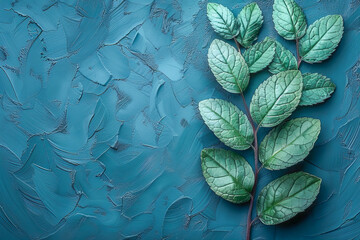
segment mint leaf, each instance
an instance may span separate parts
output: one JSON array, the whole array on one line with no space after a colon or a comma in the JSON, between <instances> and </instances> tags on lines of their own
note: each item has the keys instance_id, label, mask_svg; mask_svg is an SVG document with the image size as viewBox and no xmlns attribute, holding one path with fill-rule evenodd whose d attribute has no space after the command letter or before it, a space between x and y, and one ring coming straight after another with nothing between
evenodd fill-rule
<instances>
[{"instance_id":1,"label":"mint leaf","mask_svg":"<svg viewBox=\"0 0 360 240\"><path fill-rule=\"evenodd\" d=\"M339 15L329 15L318 20L311 25L309 27L304 37L300 41L300 54L302 58L305 62L312 63L317 63L327 59L334 52L340 41L342 37L344 28L343 23L343 18Z\"/></svg>"},{"instance_id":2,"label":"mint leaf","mask_svg":"<svg viewBox=\"0 0 360 240\"><path fill-rule=\"evenodd\" d=\"M268 66L272 61L275 53L275 43L272 41L268 39L261 42L259 42L247 49L244 53L244 58L245 60L248 65L250 73L254 73L262 70Z\"/></svg>"},{"instance_id":3,"label":"mint leaf","mask_svg":"<svg viewBox=\"0 0 360 240\"><path fill-rule=\"evenodd\" d=\"M330 79L324 76L317 73L306 73L308 74L303 74L303 90L299 105L303 106L307 106L317 104L323 102L328 98L329 98L334 91L336 87L334 83L332 83Z\"/></svg>"},{"instance_id":4,"label":"mint leaf","mask_svg":"<svg viewBox=\"0 0 360 240\"><path fill-rule=\"evenodd\" d=\"M321 183L321 179L317 177L304 172L297 172L295 173L286 175L271 182L260 192L257 203L257 213L261 222L267 225L275 225L287 221L306 209L314 202L319 192Z\"/></svg>"},{"instance_id":5,"label":"mint leaf","mask_svg":"<svg viewBox=\"0 0 360 240\"><path fill-rule=\"evenodd\" d=\"M249 70L247 65L244 59L240 53L233 47L223 41L215 39L211 44L209 50L208 55L208 59L209 65L216 79L223 88L229 92L234 93L240 93L244 91L248 85L250 77Z\"/></svg>"},{"instance_id":6,"label":"mint leaf","mask_svg":"<svg viewBox=\"0 0 360 240\"><path fill-rule=\"evenodd\" d=\"M208 99L200 102L199 107L200 113L206 124L209 128L224 144L234 149L239 150L243 150L248 149L251 145L254 139L254 137L251 125L246 115L241 111L237 107L231 103L224 100L218 99Z\"/></svg>"},{"instance_id":7,"label":"mint leaf","mask_svg":"<svg viewBox=\"0 0 360 240\"><path fill-rule=\"evenodd\" d=\"M297 70L297 61L295 57L290 51L286 49L278 42L274 40L275 44L275 54L272 62L269 66L269 70L272 74L276 74L283 71L290 70Z\"/></svg>"},{"instance_id":8,"label":"mint leaf","mask_svg":"<svg viewBox=\"0 0 360 240\"><path fill-rule=\"evenodd\" d=\"M238 35L239 31L238 23L233 14L229 9L220 4L214 3L208 3L207 6L207 15L211 25L216 33L217 33L221 36L226 39L230 39L235 37Z\"/></svg>"},{"instance_id":9,"label":"mint leaf","mask_svg":"<svg viewBox=\"0 0 360 240\"><path fill-rule=\"evenodd\" d=\"M273 127L279 124L284 120L291 115L298 105L300 100L303 86L301 71L293 70L289 70L287 71L281 72L269 78L260 85L253 96L250 107L251 116L258 125L265 127Z\"/></svg>"},{"instance_id":10,"label":"mint leaf","mask_svg":"<svg viewBox=\"0 0 360 240\"><path fill-rule=\"evenodd\" d=\"M307 25L305 16L301 8L295 1L291 0L275 0L273 7L273 20L275 28L279 35L288 40L293 40L301 38L305 33Z\"/></svg>"},{"instance_id":11,"label":"mint leaf","mask_svg":"<svg viewBox=\"0 0 360 240\"><path fill-rule=\"evenodd\" d=\"M261 10L257 4L255 3L250 3L244 7L238 15L237 18L240 27L240 31L237 40L243 47L247 48L251 46L252 42L256 40L263 22L263 16Z\"/></svg>"},{"instance_id":12,"label":"mint leaf","mask_svg":"<svg viewBox=\"0 0 360 240\"><path fill-rule=\"evenodd\" d=\"M321 128L320 121L316 119L306 118L298 118L289 121L275 128L268 133L260 145L259 152L259 159L262 163L264 167L270 170L278 170L293 166L303 160L309 153L317 139Z\"/></svg>"},{"instance_id":13,"label":"mint leaf","mask_svg":"<svg viewBox=\"0 0 360 240\"><path fill-rule=\"evenodd\" d=\"M235 203L243 203L249 201L254 183L254 174L251 167L242 156L239 155L234 152L221 149L203 149L201 153L201 164L204 177L212 190L218 195L228 201Z\"/></svg>"}]
</instances>

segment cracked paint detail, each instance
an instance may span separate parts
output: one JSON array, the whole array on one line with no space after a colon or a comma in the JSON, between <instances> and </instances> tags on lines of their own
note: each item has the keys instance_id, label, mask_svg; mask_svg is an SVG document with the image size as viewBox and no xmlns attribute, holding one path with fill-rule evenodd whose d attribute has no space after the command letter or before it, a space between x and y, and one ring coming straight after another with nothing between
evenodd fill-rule
<instances>
[{"instance_id":1,"label":"cracked paint detail","mask_svg":"<svg viewBox=\"0 0 360 240\"><path fill-rule=\"evenodd\" d=\"M241 239L244 234L247 205L234 205L219 198L210 190L201 173L200 152L202 148L216 146L223 147L201 120L197 107L199 101L209 98L220 98L239 103L239 97L225 92L216 82L207 65L207 50L212 40L219 37L212 31L206 17L206 1L182 0L165 1L157 0L71 0L67 1L49 0L3 0L0 5L0 239L236 239ZM311 107L302 107L295 112L295 116L307 116L321 119L323 128L315 148L303 164L295 166L292 170L303 170L321 177L323 181L320 195L311 209L288 223L273 227L265 226L257 222L253 229L253 238L261 239L358 239L360 235L360 101L360 46L360 1L298 0L304 9L309 23L327 14L342 14L345 22L345 33L342 41L331 59L321 64L303 65L302 72L317 72L331 78L337 86L335 93L326 103ZM273 1L259 0L258 4L264 13L265 21L259 39L269 35L277 39L286 47L294 52L295 43L282 40L275 32L271 17ZM263 72L252 76L245 98L249 101L256 88L270 74ZM261 174L260 187L283 173L264 170ZM228 1L220 1L237 13L250 1ZM245 151L243 155L252 160L252 151Z\"/></svg>"}]
</instances>

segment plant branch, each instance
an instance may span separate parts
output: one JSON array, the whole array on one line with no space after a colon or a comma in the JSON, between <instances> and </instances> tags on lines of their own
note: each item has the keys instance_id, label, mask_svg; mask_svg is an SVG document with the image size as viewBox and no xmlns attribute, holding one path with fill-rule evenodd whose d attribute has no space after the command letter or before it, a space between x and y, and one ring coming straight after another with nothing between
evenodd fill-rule
<instances>
[{"instance_id":1,"label":"plant branch","mask_svg":"<svg viewBox=\"0 0 360 240\"><path fill-rule=\"evenodd\" d=\"M257 133L257 129L253 128L254 134L254 160L255 170L254 183L251 195L250 203L248 212L247 221L246 240L250 240L251 234L251 228L253 223L252 218L252 212L255 198L257 187L258 178L259 170L260 170L258 167L258 144Z\"/></svg>"},{"instance_id":2,"label":"plant branch","mask_svg":"<svg viewBox=\"0 0 360 240\"><path fill-rule=\"evenodd\" d=\"M258 179L258 174L260 169L258 167L258 143L257 134L259 127L255 127L255 124L253 119L252 118L247 104L243 93L241 93L241 95L246 112L246 114L249 120L252 127L254 138L254 142L252 146L252 147L254 151L254 164L255 168L254 181L253 189L252 189L249 208L248 212L247 221L246 240L250 240L251 232L251 227L253 222L252 219L252 212L255 198L256 190Z\"/></svg>"},{"instance_id":3,"label":"plant branch","mask_svg":"<svg viewBox=\"0 0 360 240\"><path fill-rule=\"evenodd\" d=\"M252 127L254 134L256 130L254 121L253 120L251 116L250 111L247 105L243 92L241 92L241 95L243 103L245 108L246 114ZM256 147L255 144L254 147Z\"/></svg>"},{"instance_id":4,"label":"plant branch","mask_svg":"<svg viewBox=\"0 0 360 240\"><path fill-rule=\"evenodd\" d=\"M299 47L299 40L300 39L296 38L296 47L297 61L297 66L299 70L300 65L302 61L301 56L300 58Z\"/></svg>"},{"instance_id":5,"label":"plant branch","mask_svg":"<svg viewBox=\"0 0 360 240\"><path fill-rule=\"evenodd\" d=\"M246 236L246 240L250 240L251 234L251 227L255 219L253 221L252 218L252 212L254 204L255 197L259 171L261 168L259 170L258 163L258 140L257 135L259 128L259 126L255 126L255 123L252 117L248 106L245 98L243 92L241 92L241 96L246 113L247 116L252 127L254 138L254 142L252 146L252 147L254 151L254 168L255 166L254 183L253 188L251 194L250 202L247 219ZM239 52L241 55L240 45L236 39L235 37L234 40L235 42Z\"/></svg>"}]
</instances>

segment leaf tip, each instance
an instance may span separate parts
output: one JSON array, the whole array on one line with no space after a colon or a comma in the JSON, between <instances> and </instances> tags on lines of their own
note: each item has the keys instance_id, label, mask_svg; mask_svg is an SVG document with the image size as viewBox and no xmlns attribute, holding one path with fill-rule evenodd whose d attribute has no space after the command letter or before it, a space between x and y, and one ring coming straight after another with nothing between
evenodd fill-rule
<instances>
[{"instance_id":1,"label":"leaf tip","mask_svg":"<svg viewBox=\"0 0 360 240\"><path fill-rule=\"evenodd\" d=\"M320 190L322 182L322 179L321 178L311 174L303 172L305 174L306 174L316 180L314 182L313 184L316 186L316 193L317 191L316 196L315 198L316 198Z\"/></svg>"},{"instance_id":2,"label":"leaf tip","mask_svg":"<svg viewBox=\"0 0 360 240\"><path fill-rule=\"evenodd\" d=\"M211 11L212 10L217 6L220 4L214 3L208 3L207 6L207 12Z\"/></svg>"},{"instance_id":3,"label":"leaf tip","mask_svg":"<svg viewBox=\"0 0 360 240\"><path fill-rule=\"evenodd\" d=\"M255 2L253 2L249 4L244 7L244 8L247 7L251 7L253 11L255 9L260 10L260 9L257 3Z\"/></svg>"},{"instance_id":4,"label":"leaf tip","mask_svg":"<svg viewBox=\"0 0 360 240\"><path fill-rule=\"evenodd\" d=\"M342 15L338 14L334 15L334 16L338 17L342 22L343 20L343 19Z\"/></svg>"}]
</instances>

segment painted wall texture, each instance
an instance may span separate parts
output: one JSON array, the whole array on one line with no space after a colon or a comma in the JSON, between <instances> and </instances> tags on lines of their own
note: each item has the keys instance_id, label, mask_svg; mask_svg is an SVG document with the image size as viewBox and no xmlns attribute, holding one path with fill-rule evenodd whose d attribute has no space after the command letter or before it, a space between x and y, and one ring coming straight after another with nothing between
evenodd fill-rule
<instances>
[{"instance_id":1,"label":"painted wall texture","mask_svg":"<svg viewBox=\"0 0 360 240\"><path fill-rule=\"evenodd\" d=\"M217 84L208 67L206 54L210 43L216 37L206 18L206 1L196 0L63 0L0 0L0 239L237 239L243 239L248 205L234 205L219 198L210 190L201 174L199 153L203 147L224 147L204 124L197 109L198 101L213 97L230 100L241 107L239 96L227 93ZM322 64L302 65L302 72L318 72L331 78L338 87L331 99L317 106L299 108L294 115L319 118L322 122L322 131L315 147L305 162L294 167L290 171L303 170L321 177L323 181L320 194L314 205L308 211L289 222L275 227L267 227L257 222L253 229L253 239L360 239L360 53L360 0L297 0L305 11L309 24L327 14L342 14L345 22L345 34L335 54ZM295 53L295 44L281 39L275 32L271 18L273 1L257 0L263 12L265 20L259 39L269 35L278 40ZM268 72L253 75L245 97L249 101L257 86L268 77ZM237 14L249 0L219 1ZM260 187L288 171L273 172L262 170ZM242 154L253 163L251 150Z\"/></svg>"}]
</instances>

